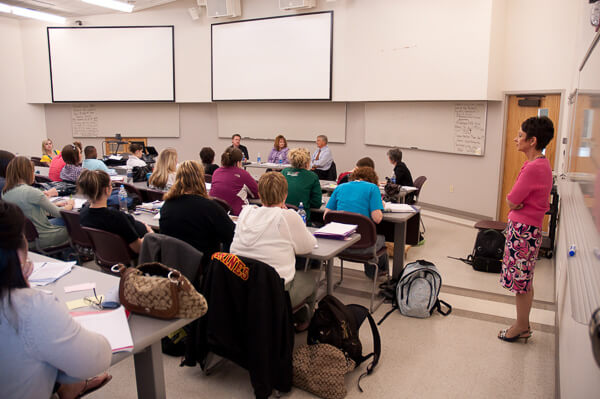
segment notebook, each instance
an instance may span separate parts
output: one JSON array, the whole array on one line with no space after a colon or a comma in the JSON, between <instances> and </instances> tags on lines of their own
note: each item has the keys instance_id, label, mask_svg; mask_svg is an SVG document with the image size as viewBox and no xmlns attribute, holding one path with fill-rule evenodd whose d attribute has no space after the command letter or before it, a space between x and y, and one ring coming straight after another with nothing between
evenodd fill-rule
<instances>
[{"instance_id":1,"label":"notebook","mask_svg":"<svg viewBox=\"0 0 600 399\"><path fill-rule=\"evenodd\" d=\"M125 351L130 352L133 350L133 342L124 306L122 306L112 311L89 313L79 316L73 313L73 318L84 328L90 331L103 335L109 342L113 353Z\"/></svg>"},{"instance_id":2,"label":"notebook","mask_svg":"<svg viewBox=\"0 0 600 399\"><path fill-rule=\"evenodd\" d=\"M343 239L351 235L356 232L357 225L339 223L335 222L330 222L321 228L315 231L314 234L315 236L324 238Z\"/></svg>"},{"instance_id":3,"label":"notebook","mask_svg":"<svg viewBox=\"0 0 600 399\"><path fill-rule=\"evenodd\" d=\"M417 209L413 206L407 204L393 203L386 203L388 202L384 203L384 212L403 213L413 213L417 212Z\"/></svg>"}]
</instances>

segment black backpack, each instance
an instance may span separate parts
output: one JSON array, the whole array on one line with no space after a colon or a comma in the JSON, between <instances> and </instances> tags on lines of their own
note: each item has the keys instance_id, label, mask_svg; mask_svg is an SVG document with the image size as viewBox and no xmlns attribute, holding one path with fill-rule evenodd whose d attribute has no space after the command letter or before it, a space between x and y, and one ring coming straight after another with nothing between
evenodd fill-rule
<instances>
[{"instance_id":1,"label":"black backpack","mask_svg":"<svg viewBox=\"0 0 600 399\"><path fill-rule=\"evenodd\" d=\"M319 303L308 328L307 343L312 344L323 343L332 345L340 349L349 357L354 360L357 366L373 356L373 360L367 367L367 371L359 377L358 386L361 393L360 380L366 375L370 375L378 362L381 354L381 345L380 336L376 325L368 309L363 306L354 304L346 305L332 295L326 295ZM374 351L363 357L362 353L362 345L359 338L359 329L366 317L368 318L373 336Z\"/></svg>"},{"instance_id":2,"label":"black backpack","mask_svg":"<svg viewBox=\"0 0 600 399\"><path fill-rule=\"evenodd\" d=\"M477 234L473 252L466 259L450 257L449 258L460 260L472 266L475 270L492 273L500 273L502 268L502 261L505 243L505 236L497 230L491 229L481 230Z\"/></svg>"}]
</instances>

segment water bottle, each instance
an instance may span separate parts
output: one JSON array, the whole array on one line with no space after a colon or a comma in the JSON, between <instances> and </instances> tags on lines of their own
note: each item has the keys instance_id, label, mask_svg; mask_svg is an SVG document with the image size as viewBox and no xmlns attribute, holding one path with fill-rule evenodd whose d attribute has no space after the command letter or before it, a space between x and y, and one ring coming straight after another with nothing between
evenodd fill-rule
<instances>
[{"instance_id":1,"label":"water bottle","mask_svg":"<svg viewBox=\"0 0 600 399\"><path fill-rule=\"evenodd\" d=\"M257 158L257 163L260 164L261 162L261 156L259 152Z\"/></svg>"},{"instance_id":2,"label":"water bottle","mask_svg":"<svg viewBox=\"0 0 600 399\"><path fill-rule=\"evenodd\" d=\"M299 214L305 225L307 221L307 217L306 212L304 208L304 206L302 202L299 203L298 211L297 213Z\"/></svg>"},{"instance_id":3,"label":"water bottle","mask_svg":"<svg viewBox=\"0 0 600 399\"><path fill-rule=\"evenodd\" d=\"M283 163L282 155L280 153L279 158L279 165L282 165Z\"/></svg>"},{"instance_id":4,"label":"water bottle","mask_svg":"<svg viewBox=\"0 0 600 399\"><path fill-rule=\"evenodd\" d=\"M133 183L133 171L132 169L128 169L127 174L127 183Z\"/></svg>"},{"instance_id":5,"label":"water bottle","mask_svg":"<svg viewBox=\"0 0 600 399\"><path fill-rule=\"evenodd\" d=\"M127 192L124 187L125 186L121 185L118 193L119 205L119 209L123 212L127 212L128 209L127 204Z\"/></svg>"},{"instance_id":6,"label":"water bottle","mask_svg":"<svg viewBox=\"0 0 600 399\"><path fill-rule=\"evenodd\" d=\"M396 184L396 177L394 173L391 178L391 182L392 184Z\"/></svg>"}]
</instances>

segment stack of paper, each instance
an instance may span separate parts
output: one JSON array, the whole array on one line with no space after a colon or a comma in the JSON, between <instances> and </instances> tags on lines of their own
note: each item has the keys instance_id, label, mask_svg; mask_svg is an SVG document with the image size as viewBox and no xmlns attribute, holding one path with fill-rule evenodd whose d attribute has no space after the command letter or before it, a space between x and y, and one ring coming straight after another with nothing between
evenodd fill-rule
<instances>
[{"instance_id":1,"label":"stack of paper","mask_svg":"<svg viewBox=\"0 0 600 399\"><path fill-rule=\"evenodd\" d=\"M74 261L72 262L59 262L55 263L47 262L36 262L32 265L34 269L28 280L31 286L43 286L53 282L70 272L75 263Z\"/></svg>"},{"instance_id":2,"label":"stack of paper","mask_svg":"<svg viewBox=\"0 0 600 399\"><path fill-rule=\"evenodd\" d=\"M84 328L90 331L103 335L109 341L113 353L124 351L132 352L133 348L133 342L124 307L122 306L115 310L103 312L87 313L81 316L73 315L75 320Z\"/></svg>"},{"instance_id":3,"label":"stack of paper","mask_svg":"<svg viewBox=\"0 0 600 399\"><path fill-rule=\"evenodd\" d=\"M324 238L343 239L347 237L356 232L357 225L345 224L335 222L331 222L326 225L320 229L315 231L314 234L315 236Z\"/></svg>"},{"instance_id":4,"label":"stack of paper","mask_svg":"<svg viewBox=\"0 0 600 399\"><path fill-rule=\"evenodd\" d=\"M384 203L384 212L405 213L413 213L417 212L417 209L413 206L407 204L391 203L386 203L388 202Z\"/></svg>"}]
</instances>

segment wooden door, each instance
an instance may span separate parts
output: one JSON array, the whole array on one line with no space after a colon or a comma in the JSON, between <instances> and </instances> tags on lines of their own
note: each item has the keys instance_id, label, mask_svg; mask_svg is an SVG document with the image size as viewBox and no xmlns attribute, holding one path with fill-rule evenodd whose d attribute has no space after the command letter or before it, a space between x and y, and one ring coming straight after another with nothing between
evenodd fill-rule
<instances>
[{"instance_id":1,"label":"wooden door","mask_svg":"<svg viewBox=\"0 0 600 399\"><path fill-rule=\"evenodd\" d=\"M509 208L506 202L506 197L512 188L515 182L521 168L526 159L524 154L516 150L515 138L523 121L530 117L537 116L540 111L547 110L547 116L552 120L555 130L554 138L546 148L545 154L553 170L554 170L556 143L559 123L560 99L560 94L543 95L539 107L531 107L519 106L518 102L519 98L515 95L509 96L507 121L505 134L504 153L503 178L501 196L500 200L501 202L499 219L506 222ZM545 219L544 230L546 230L547 222Z\"/></svg>"}]
</instances>

